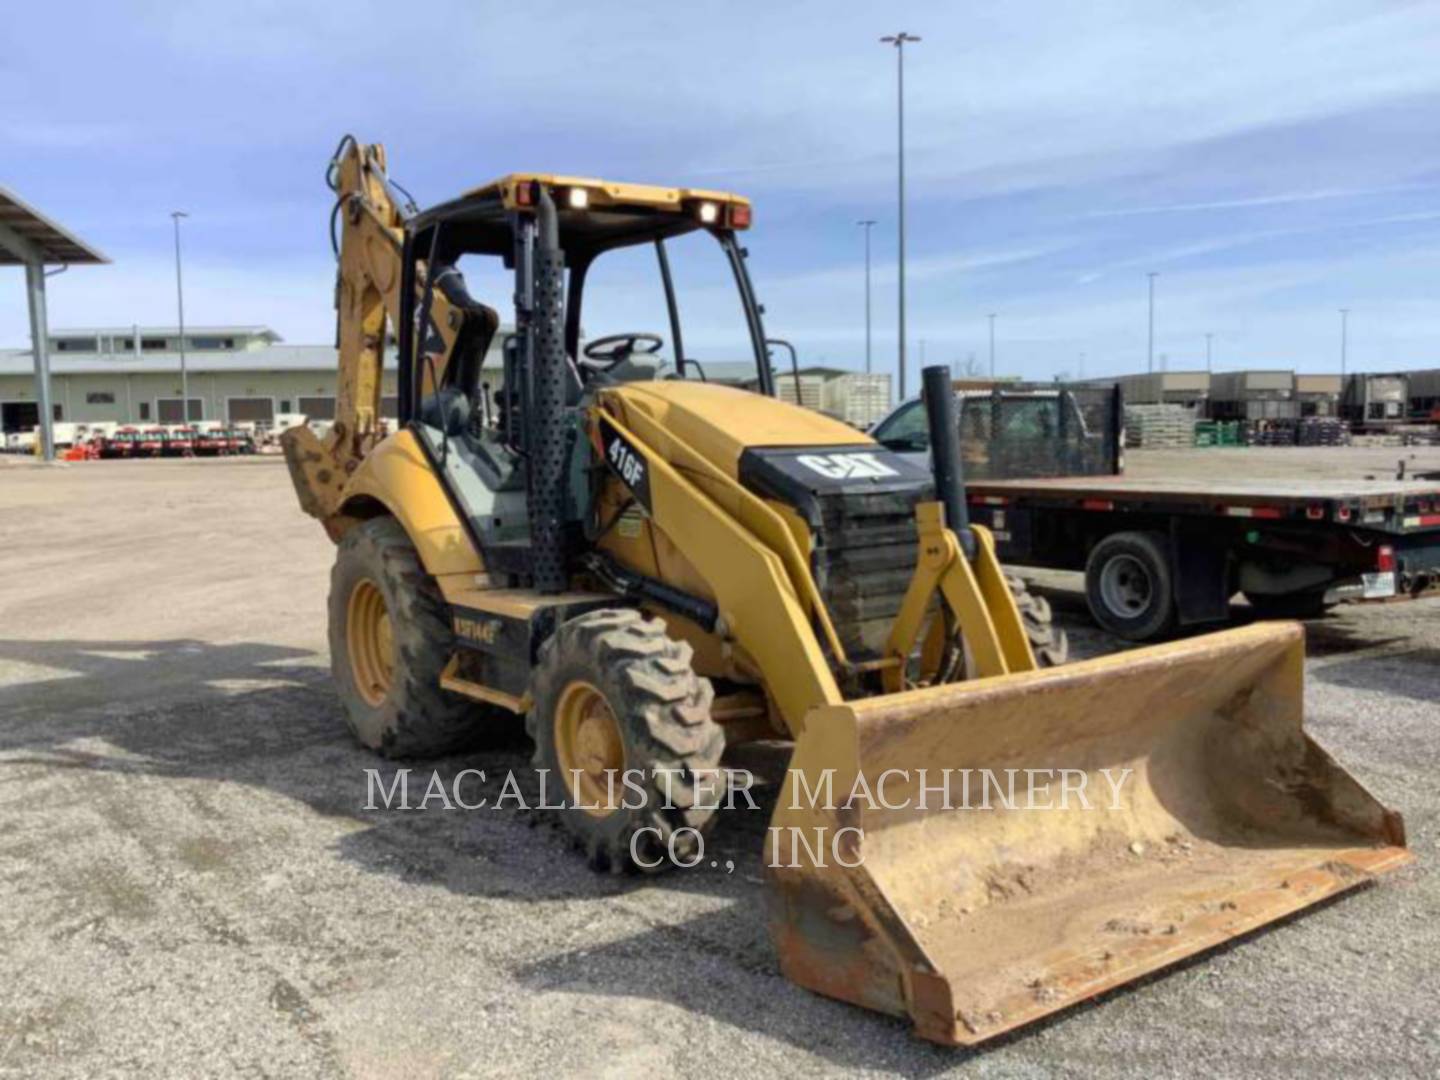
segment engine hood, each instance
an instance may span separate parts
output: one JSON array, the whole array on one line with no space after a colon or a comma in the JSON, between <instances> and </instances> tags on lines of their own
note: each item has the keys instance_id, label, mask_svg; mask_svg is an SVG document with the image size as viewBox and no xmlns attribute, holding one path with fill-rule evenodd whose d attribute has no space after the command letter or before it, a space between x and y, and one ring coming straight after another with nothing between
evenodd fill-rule
<instances>
[{"instance_id":1,"label":"engine hood","mask_svg":"<svg viewBox=\"0 0 1440 1080\"><path fill-rule=\"evenodd\" d=\"M928 470L888 450L860 431L816 412L755 393L718 385L675 380L625 384L602 391L601 401L624 416L638 410L751 491L793 506L814 530L819 530L825 502L836 497L861 498L887 507L898 497L907 517L916 498L929 497L934 485Z\"/></svg>"},{"instance_id":2,"label":"engine hood","mask_svg":"<svg viewBox=\"0 0 1440 1080\"><path fill-rule=\"evenodd\" d=\"M749 391L717 384L676 380L628 383L601 391L601 400L624 416L633 410L645 413L665 429L729 475L738 478L740 457L751 448L821 448L847 446L869 449L879 446L868 435L820 413Z\"/></svg>"}]
</instances>

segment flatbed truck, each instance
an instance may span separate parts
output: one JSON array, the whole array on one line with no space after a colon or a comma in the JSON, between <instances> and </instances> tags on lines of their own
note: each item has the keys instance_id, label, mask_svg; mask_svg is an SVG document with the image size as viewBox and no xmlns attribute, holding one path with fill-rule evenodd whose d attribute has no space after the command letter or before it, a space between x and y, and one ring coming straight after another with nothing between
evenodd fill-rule
<instances>
[{"instance_id":1,"label":"flatbed truck","mask_svg":"<svg viewBox=\"0 0 1440 1080\"><path fill-rule=\"evenodd\" d=\"M1415 597L1440 587L1440 480L1257 479L1234 475L1237 466L1223 449L1198 451L1213 456L1215 476L1204 480L1144 478L1123 474L1123 402L1117 392L1099 395L1053 387L1047 390L1006 390L963 402L961 412L971 519L992 529L1003 563L1083 572L1088 607L1099 626L1133 642L1163 639L1186 627L1229 620L1234 596L1241 594L1265 617L1312 617L1345 600L1378 601ZM908 401L873 428L875 438L899 452L928 456L928 446L917 445ZM1032 475L1036 461L1058 475ZM1056 441L1090 445L1055 447ZM967 431L965 417L977 418Z\"/></svg>"}]
</instances>

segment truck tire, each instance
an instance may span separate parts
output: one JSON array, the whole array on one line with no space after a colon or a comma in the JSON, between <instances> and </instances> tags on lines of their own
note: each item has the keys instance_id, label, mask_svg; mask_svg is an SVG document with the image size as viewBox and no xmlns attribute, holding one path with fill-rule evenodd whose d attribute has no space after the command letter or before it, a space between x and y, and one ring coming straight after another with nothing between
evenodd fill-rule
<instances>
[{"instance_id":1,"label":"truck tire","mask_svg":"<svg viewBox=\"0 0 1440 1080\"><path fill-rule=\"evenodd\" d=\"M1068 638L1064 631L1054 626L1051 606L1045 598L1030 592L1024 579L1006 572L1005 579L1019 611L1033 653L1040 668L1063 665L1068 660Z\"/></svg>"},{"instance_id":2,"label":"truck tire","mask_svg":"<svg viewBox=\"0 0 1440 1080\"><path fill-rule=\"evenodd\" d=\"M712 686L693 671L691 646L668 637L664 623L631 609L606 609L585 614L561 625L542 647L532 681L533 706L527 716L527 729L535 744L533 763L541 773L547 805L564 804L552 812L597 871L654 873L701 856L703 832L714 823L716 795L711 794L724 744L723 729L711 718Z\"/></svg>"},{"instance_id":3,"label":"truck tire","mask_svg":"<svg viewBox=\"0 0 1440 1080\"><path fill-rule=\"evenodd\" d=\"M329 595L329 640L333 673L352 733L359 742L387 757L435 756L465 747L479 729L477 708L440 688L440 677L455 648L447 607L434 580L424 571L414 546L403 527L392 517L377 517L349 529L338 546Z\"/></svg>"},{"instance_id":4,"label":"truck tire","mask_svg":"<svg viewBox=\"0 0 1440 1080\"><path fill-rule=\"evenodd\" d=\"M1172 574L1165 535L1159 533L1135 531L1111 534L1100 541L1091 552L1086 567L1086 592L1088 606L1097 623L1109 633L1126 640L1138 642L1152 641L1166 636L1175 624L1176 612Z\"/></svg>"},{"instance_id":5,"label":"truck tire","mask_svg":"<svg viewBox=\"0 0 1440 1080\"><path fill-rule=\"evenodd\" d=\"M1270 595L1243 593L1259 619L1302 619L1319 618L1336 605L1325 601L1325 589L1278 595Z\"/></svg>"}]
</instances>

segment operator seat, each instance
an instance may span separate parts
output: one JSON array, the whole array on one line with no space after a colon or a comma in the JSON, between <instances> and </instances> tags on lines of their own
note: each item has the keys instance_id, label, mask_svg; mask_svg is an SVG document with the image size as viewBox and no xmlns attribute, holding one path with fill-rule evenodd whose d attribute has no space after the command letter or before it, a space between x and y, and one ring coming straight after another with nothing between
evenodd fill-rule
<instances>
[{"instance_id":1,"label":"operator seat","mask_svg":"<svg viewBox=\"0 0 1440 1080\"><path fill-rule=\"evenodd\" d=\"M480 371L499 326L500 318L496 310L474 299L469 293L462 274L455 266L451 265L442 268L433 279L434 285L451 305L463 313L464 318L452 350L449 368L443 377L446 383L459 387L469 394L478 389Z\"/></svg>"}]
</instances>

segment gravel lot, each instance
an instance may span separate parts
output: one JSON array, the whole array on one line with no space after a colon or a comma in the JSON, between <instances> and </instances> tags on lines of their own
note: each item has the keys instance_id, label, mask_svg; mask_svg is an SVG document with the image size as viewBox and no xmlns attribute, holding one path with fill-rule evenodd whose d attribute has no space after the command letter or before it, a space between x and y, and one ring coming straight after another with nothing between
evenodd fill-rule
<instances>
[{"instance_id":1,"label":"gravel lot","mask_svg":"<svg viewBox=\"0 0 1440 1080\"><path fill-rule=\"evenodd\" d=\"M814 997L780 977L764 931L759 855L763 816L737 813L722 821L709 850L723 865L641 882L593 876L556 836L517 810L366 812L366 770L378 763L350 742L328 683L324 602L332 550L318 527L297 511L284 467L276 460L104 463L51 467L0 461L0 940L0 1075L383 1076L900 1073L926 1076L1437 1075L1440 1071L1440 796L1440 601L1344 609L1309 626L1308 725L1381 799L1404 812L1420 863L1363 892L978 1053L948 1051L914 1040L902 1023ZM1114 647L1088 624L1073 580L1053 574L1043 582L1081 654ZM446 778L471 765L496 773L529 760L523 734L499 730L491 751L439 763Z\"/></svg>"}]
</instances>

